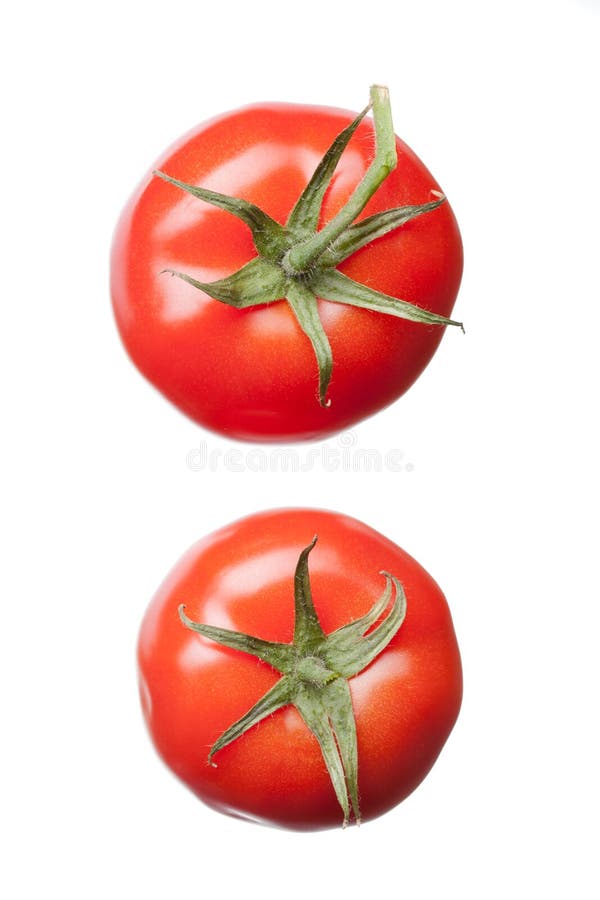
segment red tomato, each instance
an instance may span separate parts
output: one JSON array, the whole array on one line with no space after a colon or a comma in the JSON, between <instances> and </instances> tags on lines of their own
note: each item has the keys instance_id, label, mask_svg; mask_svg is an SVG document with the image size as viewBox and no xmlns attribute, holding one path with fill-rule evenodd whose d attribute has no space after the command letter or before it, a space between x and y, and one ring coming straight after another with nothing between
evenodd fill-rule
<instances>
[{"instance_id":1,"label":"red tomato","mask_svg":"<svg viewBox=\"0 0 600 900\"><path fill-rule=\"evenodd\" d=\"M214 207L149 173L131 198L117 227L112 254L112 297L118 327L129 354L142 373L183 412L207 428L241 440L274 441L312 439L337 432L384 408L409 388L433 356L445 329L439 325L423 324L319 298L317 311L332 350L333 368L327 406L318 405L315 354L288 303L282 301L244 309L233 309L163 270L176 270L205 283L231 274L257 255L249 227L229 212ZM171 147L152 167L184 182L253 202L283 226L329 144L354 117L338 109L266 103L230 113L197 127ZM448 202L366 245L339 265L339 271L364 285L446 317L451 312L462 275L462 249L458 227ZM403 142L396 138L398 164L366 206L359 220L390 208L430 202L439 187L423 164ZM341 158L323 202L319 224L320 229L341 209L373 160L373 123L362 120Z\"/></svg>"},{"instance_id":2,"label":"red tomato","mask_svg":"<svg viewBox=\"0 0 600 900\"><path fill-rule=\"evenodd\" d=\"M150 733L161 757L182 781L210 807L247 820L302 830L339 826L343 817L319 744L294 705L283 706L218 751L211 767L206 756L222 734L281 680L281 673L248 653L226 647L185 627L177 611L182 603L190 620L255 636L265 641L289 644L294 638L294 571L301 551L318 535L308 566L315 611L326 636L364 615L382 594L384 569L400 581L406 596L406 616L384 650L348 683L356 729L361 819L370 820L394 807L416 788L434 763L456 720L461 702L462 685L460 657L448 607L440 588L416 561L380 533L352 518L321 510L293 509L264 512L235 522L194 545L171 572L153 600L143 621L139 641L139 672L142 705Z\"/></svg>"}]
</instances>

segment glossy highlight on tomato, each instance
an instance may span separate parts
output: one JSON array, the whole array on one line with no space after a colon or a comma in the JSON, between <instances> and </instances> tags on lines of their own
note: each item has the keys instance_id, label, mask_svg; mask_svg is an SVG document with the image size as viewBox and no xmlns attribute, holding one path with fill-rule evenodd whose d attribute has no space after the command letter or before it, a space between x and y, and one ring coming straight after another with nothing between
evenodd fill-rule
<instances>
[{"instance_id":1,"label":"glossy highlight on tomato","mask_svg":"<svg viewBox=\"0 0 600 900\"><path fill-rule=\"evenodd\" d=\"M229 277L257 256L256 238L243 220L188 193L193 185L250 202L283 226L333 140L355 119L352 114L331 108L270 103L237 110L203 124L174 144L156 163L135 192L121 216L113 241L111 287L115 316L126 350L142 373L181 410L202 426L236 439L262 441L309 440L333 434L384 408L408 389L430 361L443 335L444 325L425 324L322 298L318 288L315 314L305 311L303 295L296 303L308 322L311 316L332 354L331 373L320 377L315 362L315 349L288 302L277 300L237 309L193 286ZM363 286L442 317L450 316L462 275L462 247L457 224L447 200L440 205L361 247L337 266L337 271ZM396 137L397 166L385 179L357 218L359 222L391 208L429 204L441 195L439 185L409 147ZM363 117L338 162L320 208L318 228L323 229L346 205L374 159L374 122ZM301 292L307 273L299 272L290 281ZM184 274L188 281L168 273Z\"/></svg>"},{"instance_id":2,"label":"glossy highlight on tomato","mask_svg":"<svg viewBox=\"0 0 600 900\"><path fill-rule=\"evenodd\" d=\"M354 726L358 790L352 805L347 803L344 819L370 820L393 808L415 789L433 765L454 724L460 708L462 689L460 656L448 607L440 588L414 559L371 527L339 513L310 509L281 509L256 514L232 523L195 544L171 571L152 601L141 626L138 649L140 691L144 714L152 740L165 763L205 803L221 812L253 822L306 831L341 825L344 787L335 789L330 773L341 755L348 792L351 796L349 762ZM301 641L298 619L313 609L328 646L342 637L347 650L347 635L370 611L379 621L361 630L359 652L385 630L396 609L399 615L371 662L350 667L345 675L321 677L317 650L300 656L292 667L301 702L285 703L233 736L231 729L287 677L255 653L272 646L285 656ZM324 746L317 723L311 731L311 708L305 705L306 690L326 704L332 684L344 694L346 679L351 703L351 723L328 711L338 745ZM238 650L240 636L252 635L252 649ZM330 667L343 665L331 650L324 658ZM313 599L306 607L306 591Z\"/></svg>"}]
</instances>

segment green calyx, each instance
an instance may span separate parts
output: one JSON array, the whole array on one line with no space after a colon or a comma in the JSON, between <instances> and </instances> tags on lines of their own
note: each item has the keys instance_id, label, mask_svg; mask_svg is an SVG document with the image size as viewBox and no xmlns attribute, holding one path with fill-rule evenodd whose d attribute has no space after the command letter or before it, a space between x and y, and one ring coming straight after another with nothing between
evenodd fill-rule
<instances>
[{"instance_id":1,"label":"green calyx","mask_svg":"<svg viewBox=\"0 0 600 900\"><path fill-rule=\"evenodd\" d=\"M179 617L187 628L219 644L254 656L280 672L282 677L248 712L226 730L211 747L208 758L209 764L217 752L240 737L249 729L281 708L290 705L295 706L306 725L318 741L346 825L352 817L360 823L356 726L348 680L368 666L387 646L402 625L406 611L406 599L401 584L393 575L383 572L387 582L384 591L367 614L327 635L323 631L313 604L308 567L308 557L317 540L317 536L301 553L296 568L294 582L295 619L293 642L289 644L266 641L253 636L194 622L187 616L183 604L179 608Z\"/></svg>"},{"instance_id":2,"label":"green calyx","mask_svg":"<svg viewBox=\"0 0 600 900\"><path fill-rule=\"evenodd\" d=\"M300 326L312 344L319 371L318 401L324 407L330 404L326 397L333 366L331 348L319 315L317 298L347 304L429 325L456 325L462 328L460 323L372 289L345 276L336 269L338 265L368 243L400 227L412 219L434 210L445 202L445 197L433 191L435 199L427 203L389 209L355 223L357 218L387 176L396 168L397 160L388 89L374 85L370 91L371 103L336 138L322 159L283 226L251 203L188 184L159 171L154 174L178 188L241 219L250 228L258 256L232 275L210 283L201 282L182 272L166 270L217 300L239 309L287 300ZM346 204L334 218L321 229L317 231L323 200L339 160L359 124L372 108L375 129L376 151L372 163Z\"/></svg>"}]
</instances>

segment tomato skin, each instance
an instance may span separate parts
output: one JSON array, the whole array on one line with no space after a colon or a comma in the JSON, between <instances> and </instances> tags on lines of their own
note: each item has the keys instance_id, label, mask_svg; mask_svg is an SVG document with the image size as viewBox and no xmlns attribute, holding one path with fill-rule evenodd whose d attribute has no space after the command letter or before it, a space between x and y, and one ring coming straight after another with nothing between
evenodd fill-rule
<instances>
[{"instance_id":1,"label":"tomato skin","mask_svg":"<svg viewBox=\"0 0 600 900\"><path fill-rule=\"evenodd\" d=\"M207 761L208 751L216 739L278 681L279 673L247 654L225 648L184 628L178 616L178 605L184 602L188 616L198 621L255 635L269 641L292 642L294 622L293 577L298 555L315 533L319 536L309 564L314 603L324 631L328 633L364 614L381 594L384 583L381 570L391 571L402 582L407 598L406 621L380 656L349 682L357 726L360 800L363 820L373 819L395 806L419 784L434 763L458 715L462 693L460 657L448 607L440 588L418 563L396 545L366 525L341 514L321 510L283 509L252 515L220 530L193 546L170 573L149 606L140 631L138 654L141 702L147 724L158 753L179 778L210 807L244 819L299 830L311 830L341 825L340 809L318 745L293 706L278 711L217 753L212 768Z\"/></svg>"},{"instance_id":2,"label":"tomato skin","mask_svg":"<svg viewBox=\"0 0 600 900\"><path fill-rule=\"evenodd\" d=\"M162 273L164 269L180 270L199 280L212 281L232 273L256 255L249 228L233 216L180 191L149 173L131 198L120 219L113 242L111 288L116 321L127 351L141 372L181 410L204 427L240 440L276 441L313 439L340 431L387 406L408 389L432 358L444 332L441 327L424 325L320 299L320 314L332 348L334 364L327 409L317 402L318 376L313 351L286 302L244 310L231 309L180 280ZM283 224L331 140L354 118L351 114L332 109L281 104L266 104L235 111L197 127L168 150L154 165L177 179L250 200ZM446 316L451 312L462 274L462 246L456 221L448 203L366 246L339 266L340 271L373 288ZM360 218L391 207L428 202L439 186L411 150L397 138L398 166L370 201ZM363 121L342 157L324 203L321 227L339 211L372 161L374 139L371 121Z\"/></svg>"}]
</instances>

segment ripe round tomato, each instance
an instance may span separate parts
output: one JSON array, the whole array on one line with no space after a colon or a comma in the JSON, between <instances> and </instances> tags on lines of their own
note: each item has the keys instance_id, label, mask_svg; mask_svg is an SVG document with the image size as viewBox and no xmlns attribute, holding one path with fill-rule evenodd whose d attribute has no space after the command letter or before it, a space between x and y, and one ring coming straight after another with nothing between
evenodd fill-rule
<instances>
[{"instance_id":1,"label":"ripe round tomato","mask_svg":"<svg viewBox=\"0 0 600 900\"><path fill-rule=\"evenodd\" d=\"M414 790L433 765L458 716L462 691L461 663L450 614L442 592L425 570L399 547L364 523L337 513L310 509L265 511L233 523L194 545L173 569L150 604L141 628L138 652L141 700L147 725L159 754L176 775L209 806L242 819L301 830L339 826L343 817L323 746L308 726L302 705L285 704L218 748L218 740L283 680L281 672L249 651L242 651L195 632L189 625L202 622L213 635L233 631L287 651L301 640L299 621L308 590L326 644L346 633L336 631L364 616L381 596L386 580L396 579L396 600L387 618L375 610L385 629L399 603L399 593L405 595L405 617L385 646L358 674L333 681L343 694L348 684L358 763L358 797L353 815L367 821L389 810ZM319 655L314 645L310 655L304 649L291 674L317 695L327 679L305 673ZM347 730L335 711L325 710L335 728L341 756L352 727ZM380 624L367 630L361 641L374 641ZM349 781L347 757L343 763Z\"/></svg>"},{"instance_id":2,"label":"ripe round tomato","mask_svg":"<svg viewBox=\"0 0 600 900\"><path fill-rule=\"evenodd\" d=\"M412 321L321 297L322 291L315 292L318 315L334 361L326 402L315 360L315 350L288 303L282 300L240 309L222 303L168 271L205 283L229 276L258 255L249 226L227 210L212 206L150 171L128 202L116 230L112 253L112 295L117 324L128 353L141 372L181 410L201 425L235 439L269 441L313 439L340 431L387 406L409 388L433 356L445 327ZM329 145L354 117L338 109L265 103L229 113L199 126L172 146L152 167L181 182L252 202L283 226ZM340 263L337 270L361 285L445 317L450 314L462 275L462 247L457 224L448 202L371 241ZM368 202L357 222L390 208L428 204L440 188L415 154L396 138L397 166ZM322 229L340 211L371 164L374 151L373 122L363 118L338 163L320 209L318 228ZM301 272L295 284L309 276Z\"/></svg>"}]
</instances>

